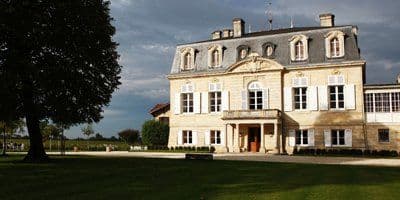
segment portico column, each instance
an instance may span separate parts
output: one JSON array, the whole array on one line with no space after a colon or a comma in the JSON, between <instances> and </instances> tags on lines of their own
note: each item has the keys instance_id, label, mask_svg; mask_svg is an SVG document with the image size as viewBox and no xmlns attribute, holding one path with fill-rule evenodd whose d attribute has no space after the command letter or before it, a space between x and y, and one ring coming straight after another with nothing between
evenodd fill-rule
<instances>
[{"instance_id":1,"label":"portico column","mask_svg":"<svg viewBox=\"0 0 400 200\"><path fill-rule=\"evenodd\" d=\"M260 123L260 147L259 152L265 153L266 151L265 147L264 128L264 123Z\"/></svg>"},{"instance_id":2,"label":"portico column","mask_svg":"<svg viewBox=\"0 0 400 200\"><path fill-rule=\"evenodd\" d=\"M279 148L278 144L279 146L278 135L278 124L276 123L274 123L274 134L273 138L274 142L274 152L279 154L280 152Z\"/></svg>"},{"instance_id":3,"label":"portico column","mask_svg":"<svg viewBox=\"0 0 400 200\"><path fill-rule=\"evenodd\" d=\"M224 145L227 152L229 151L228 146L228 124L225 124L224 141L222 141L223 146Z\"/></svg>"},{"instance_id":4,"label":"portico column","mask_svg":"<svg viewBox=\"0 0 400 200\"><path fill-rule=\"evenodd\" d=\"M234 137L234 142L233 146L234 144L233 151L236 152L240 152L239 141L239 124L235 124L234 135L233 133Z\"/></svg>"}]
</instances>

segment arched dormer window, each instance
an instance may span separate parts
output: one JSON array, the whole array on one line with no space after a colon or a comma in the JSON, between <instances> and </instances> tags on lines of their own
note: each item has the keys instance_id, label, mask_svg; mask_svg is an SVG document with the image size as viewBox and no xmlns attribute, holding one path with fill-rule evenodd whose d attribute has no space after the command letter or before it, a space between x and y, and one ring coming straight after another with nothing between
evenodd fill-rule
<instances>
[{"instance_id":1,"label":"arched dormer window","mask_svg":"<svg viewBox=\"0 0 400 200\"><path fill-rule=\"evenodd\" d=\"M291 60L294 61L304 61L308 59L308 37L307 37L304 35L296 35L289 39L290 45L290 50Z\"/></svg>"},{"instance_id":2,"label":"arched dormer window","mask_svg":"<svg viewBox=\"0 0 400 200\"><path fill-rule=\"evenodd\" d=\"M211 68L216 68L221 66L222 65L222 61L223 55L222 57L223 49L221 45L214 45L208 48L208 66Z\"/></svg>"},{"instance_id":3,"label":"arched dormer window","mask_svg":"<svg viewBox=\"0 0 400 200\"><path fill-rule=\"evenodd\" d=\"M250 47L246 45L239 45L241 46L237 47L237 59L238 61L246 59L250 52Z\"/></svg>"},{"instance_id":4,"label":"arched dormer window","mask_svg":"<svg viewBox=\"0 0 400 200\"><path fill-rule=\"evenodd\" d=\"M181 69L182 71L194 69L195 57L195 50L192 48L185 48L181 50Z\"/></svg>"},{"instance_id":5,"label":"arched dormer window","mask_svg":"<svg viewBox=\"0 0 400 200\"><path fill-rule=\"evenodd\" d=\"M344 46L344 33L340 31L332 31L325 35L325 41L326 57L329 58L340 58L344 56L345 55Z\"/></svg>"},{"instance_id":6,"label":"arched dormer window","mask_svg":"<svg viewBox=\"0 0 400 200\"><path fill-rule=\"evenodd\" d=\"M268 43L263 44L262 48L263 50L263 57L268 58L274 58L275 56L275 49L276 45L270 42L266 42Z\"/></svg>"}]
</instances>

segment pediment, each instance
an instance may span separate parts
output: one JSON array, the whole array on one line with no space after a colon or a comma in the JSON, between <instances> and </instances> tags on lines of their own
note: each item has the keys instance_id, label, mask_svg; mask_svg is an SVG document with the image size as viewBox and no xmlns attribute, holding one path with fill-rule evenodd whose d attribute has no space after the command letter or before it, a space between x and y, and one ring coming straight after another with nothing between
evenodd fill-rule
<instances>
[{"instance_id":1,"label":"pediment","mask_svg":"<svg viewBox=\"0 0 400 200\"><path fill-rule=\"evenodd\" d=\"M270 59L264 58L260 56L256 53L251 53L247 58L232 65L227 69L227 72L231 73L242 72L252 72L252 73L256 72L274 70L282 70L285 68L284 67L275 61L274 61Z\"/></svg>"}]
</instances>

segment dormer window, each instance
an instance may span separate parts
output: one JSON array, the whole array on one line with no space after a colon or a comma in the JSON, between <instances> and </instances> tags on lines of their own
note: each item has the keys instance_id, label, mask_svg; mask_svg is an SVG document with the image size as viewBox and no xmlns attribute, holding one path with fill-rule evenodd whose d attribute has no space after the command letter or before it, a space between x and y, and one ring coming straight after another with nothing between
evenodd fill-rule
<instances>
[{"instance_id":1,"label":"dormer window","mask_svg":"<svg viewBox=\"0 0 400 200\"><path fill-rule=\"evenodd\" d=\"M246 59L249 53L250 49L247 45L240 45L237 49L237 58L238 62L240 60Z\"/></svg>"},{"instance_id":2,"label":"dormer window","mask_svg":"<svg viewBox=\"0 0 400 200\"><path fill-rule=\"evenodd\" d=\"M295 60L298 61L304 60L304 46L302 41L298 41L295 45Z\"/></svg>"},{"instance_id":3,"label":"dormer window","mask_svg":"<svg viewBox=\"0 0 400 200\"><path fill-rule=\"evenodd\" d=\"M345 55L344 46L344 33L340 31L332 31L325 35L325 41L326 57L329 58L340 58L344 56Z\"/></svg>"},{"instance_id":4,"label":"dormer window","mask_svg":"<svg viewBox=\"0 0 400 200\"><path fill-rule=\"evenodd\" d=\"M276 45L270 42L266 42L268 43L264 43L262 46L263 53L263 57L268 58L274 58L275 54L275 49Z\"/></svg>"},{"instance_id":5,"label":"dormer window","mask_svg":"<svg viewBox=\"0 0 400 200\"><path fill-rule=\"evenodd\" d=\"M211 64L212 67L216 67L220 65L219 56L219 52L216 50L215 49L212 53Z\"/></svg>"},{"instance_id":6,"label":"dormer window","mask_svg":"<svg viewBox=\"0 0 400 200\"><path fill-rule=\"evenodd\" d=\"M308 58L308 37L307 37L304 35L295 35L289 39L290 45L290 51L291 61L306 61Z\"/></svg>"},{"instance_id":7,"label":"dormer window","mask_svg":"<svg viewBox=\"0 0 400 200\"><path fill-rule=\"evenodd\" d=\"M216 68L221 66L222 64L223 55L222 57L223 49L221 45L214 45L208 48L208 64L209 68Z\"/></svg>"},{"instance_id":8,"label":"dormer window","mask_svg":"<svg viewBox=\"0 0 400 200\"><path fill-rule=\"evenodd\" d=\"M273 52L273 47L269 45L269 47L268 45L265 51L266 51L267 58L268 57L272 56Z\"/></svg>"},{"instance_id":9,"label":"dormer window","mask_svg":"<svg viewBox=\"0 0 400 200\"><path fill-rule=\"evenodd\" d=\"M332 39L330 43L331 58L332 57L339 57L340 55L340 50L339 41L337 37L336 37Z\"/></svg>"},{"instance_id":10,"label":"dormer window","mask_svg":"<svg viewBox=\"0 0 400 200\"><path fill-rule=\"evenodd\" d=\"M181 62L180 67L181 65L181 70L184 71L194 69L195 57L195 50L192 48L185 48L181 50Z\"/></svg>"}]
</instances>

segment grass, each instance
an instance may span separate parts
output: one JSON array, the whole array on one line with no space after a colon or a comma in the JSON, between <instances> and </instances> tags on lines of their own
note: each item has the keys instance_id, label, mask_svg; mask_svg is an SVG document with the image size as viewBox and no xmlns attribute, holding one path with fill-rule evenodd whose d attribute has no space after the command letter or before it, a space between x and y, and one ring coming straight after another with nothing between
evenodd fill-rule
<instances>
[{"instance_id":1,"label":"grass","mask_svg":"<svg viewBox=\"0 0 400 200\"><path fill-rule=\"evenodd\" d=\"M0 157L0 199L136 199L256 199L400 199L400 195L398 191L400 187L400 170L396 168L349 166L290 164L258 162L226 161L175 160L163 159L127 158L81 157L53 157L52 162L48 164L29 164L21 163L22 156L10 156L6 158Z\"/></svg>"}]
</instances>

